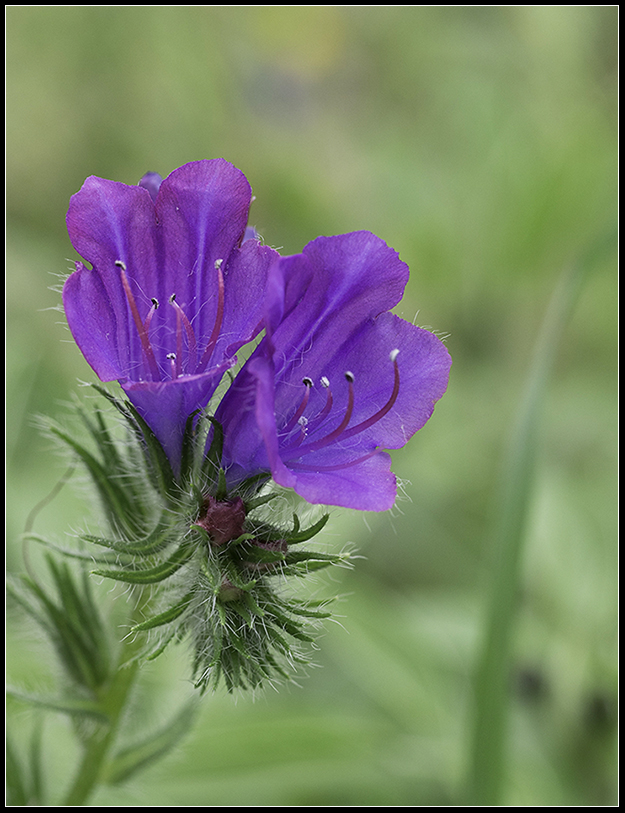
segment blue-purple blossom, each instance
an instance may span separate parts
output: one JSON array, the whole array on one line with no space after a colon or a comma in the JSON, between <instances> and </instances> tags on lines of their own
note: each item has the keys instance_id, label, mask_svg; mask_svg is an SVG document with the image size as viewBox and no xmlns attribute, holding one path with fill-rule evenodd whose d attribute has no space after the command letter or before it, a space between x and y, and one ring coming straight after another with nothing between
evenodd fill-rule
<instances>
[{"instance_id":1,"label":"blue-purple blossom","mask_svg":"<svg viewBox=\"0 0 625 813\"><path fill-rule=\"evenodd\" d=\"M102 381L119 380L127 395L161 443L175 471L179 467L184 430L188 417L208 404L225 371L235 363L235 352L260 330L267 271L277 253L261 244L247 227L252 192L244 175L224 159L192 162L172 172L164 181L155 173L148 173L136 187L91 176L72 198L67 217L68 232L74 248L91 267L80 261L64 285L63 302L69 326L81 351Z\"/></svg>"},{"instance_id":2,"label":"blue-purple blossom","mask_svg":"<svg viewBox=\"0 0 625 813\"><path fill-rule=\"evenodd\" d=\"M223 464L232 485L257 472L268 471L279 485L291 488L309 502L378 511L391 508L397 493L396 479L390 469L390 456L383 450L401 447L430 419L435 403L446 390L451 360L445 346L436 336L389 312L401 299L409 274L408 266L380 239L367 231L332 237L320 237L307 245L301 254L279 259L270 268L265 305L266 335L227 391L215 415L224 430Z\"/></svg>"}]
</instances>

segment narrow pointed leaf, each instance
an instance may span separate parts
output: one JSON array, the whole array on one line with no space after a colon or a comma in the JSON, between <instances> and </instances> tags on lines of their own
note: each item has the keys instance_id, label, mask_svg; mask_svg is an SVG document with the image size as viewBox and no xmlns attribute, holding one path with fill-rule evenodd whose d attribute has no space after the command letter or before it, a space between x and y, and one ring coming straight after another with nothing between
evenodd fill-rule
<instances>
[{"instance_id":1,"label":"narrow pointed leaf","mask_svg":"<svg viewBox=\"0 0 625 813\"><path fill-rule=\"evenodd\" d=\"M143 769L148 767L171 751L191 729L197 706L196 702L191 702L183 707L163 728L152 734L144 740L117 753L106 767L104 774L104 780L110 784L118 783L126 780Z\"/></svg>"},{"instance_id":2,"label":"narrow pointed leaf","mask_svg":"<svg viewBox=\"0 0 625 813\"><path fill-rule=\"evenodd\" d=\"M167 610L142 622L133 626L131 632L143 631L155 628L171 622L180 616L186 609L189 605L193 597L194 593L190 591L183 599Z\"/></svg>"},{"instance_id":3,"label":"narrow pointed leaf","mask_svg":"<svg viewBox=\"0 0 625 813\"><path fill-rule=\"evenodd\" d=\"M93 574L128 583L141 585L157 583L169 577L174 573L191 558L196 548L191 545L181 545L169 560L154 567L138 570L98 570L92 571Z\"/></svg>"},{"instance_id":4,"label":"narrow pointed leaf","mask_svg":"<svg viewBox=\"0 0 625 813\"><path fill-rule=\"evenodd\" d=\"M286 540L290 545L299 543L310 539L321 531L326 524L329 518L329 514L325 514L318 522L304 530L299 530L299 521L294 515L294 527L291 533Z\"/></svg>"},{"instance_id":5,"label":"narrow pointed leaf","mask_svg":"<svg viewBox=\"0 0 625 813\"><path fill-rule=\"evenodd\" d=\"M21 691L15 688L9 687L7 690L7 694L17 700L50 711L58 712L72 716L79 717L89 717L97 720L102 723L108 723L108 717L106 714L96 702L88 700L75 700L35 694Z\"/></svg>"}]
</instances>

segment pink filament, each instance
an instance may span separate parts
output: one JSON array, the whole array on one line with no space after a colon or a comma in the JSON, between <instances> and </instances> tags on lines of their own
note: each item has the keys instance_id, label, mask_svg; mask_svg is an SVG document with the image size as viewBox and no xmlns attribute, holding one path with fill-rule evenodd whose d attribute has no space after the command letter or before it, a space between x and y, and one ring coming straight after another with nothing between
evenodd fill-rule
<instances>
[{"instance_id":1,"label":"pink filament","mask_svg":"<svg viewBox=\"0 0 625 813\"><path fill-rule=\"evenodd\" d=\"M365 430L377 422L388 413L395 403L398 397L400 384L399 371L397 361L393 358L394 370L394 383L393 390L389 399L385 405L372 416L344 432L342 439L347 439Z\"/></svg>"},{"instance_id":2,"label":"pink filament","mask_svg":"<svg viewBox=\"0 0 625 813\"><path fill-rule=\"evenodd\" d=\"M312 385L306 383L307 379L304 379L305 392L298 408L295 413L285 426L283 431L286 435L292 430L300 418L303 414L308 403L310 393Z\"/></svg>"},{"instance_id":3,"label":"pink filament","mask_svg":"<svg viewBox=\"0 0 625 813\"><path fill-rule=\"evenodd\" d=\"M202 372L210 360L215 348L221 329L223 321L225 290L223 273L221 269L221 262L218 261L215 266L217 272L218 290L218 298L216 316L212 333L201 359L197 372Z\"/></svg>"},{"instance_id":4,"label":"pink filament","mask_svg":"<svg viewBox=\"0 0 625 813\"><path fill-rule=\"evenodd\" d=\"M143 351L145 355L152 380L160 380L160 374L154 353L150 343L148 334L139 314L138 308L127 277L125 264L118 259L115 264L120 270L121 279L124 290L139 337Z\"/></svg>"},{"instance_id":5,"label":"pink filament","mask_svg":"<svg viewBox=\"0 0 625 813\"><path fill-rule=\"evenodd\" d=\"M288 455L293 453L293 457L300 458L304 455L322 449L340 438L341 441L348 439L364 431L376 423L390 411L395 403L399 394L400 382L399 370L395 354L392 358L394 367L394 379L393 390L386 404L370 417L349 429L347 427L353 411L354 399L353 379L348 378L349 392L346 412L339 426L325 437L303 446L292 446L283 453L283 459L288 460ZM335 467L309 467L305 464L288 462L291 468L304 468L308 470L333 470ZM368 455L351 463L337 465L338 469L360 462L372 455ZM321 415L326 413L327 403Z\"/></svg>"},{"instance_id":6,"label":"pink filament","mask_svg":"<svg viewBox=\"0 0 625 813\"><path fill-rule=\"evenodd\" d=\"M188 358L187 373L191 374L195 372L197 361L197 344L195 334L192 326L184 311L175 300L175 293L170 298L170 304L176 309L177 329L177 367L179 374L181 365L182 353L182 326L187 334L188 348Z\"/></svg>"}]
</instances>

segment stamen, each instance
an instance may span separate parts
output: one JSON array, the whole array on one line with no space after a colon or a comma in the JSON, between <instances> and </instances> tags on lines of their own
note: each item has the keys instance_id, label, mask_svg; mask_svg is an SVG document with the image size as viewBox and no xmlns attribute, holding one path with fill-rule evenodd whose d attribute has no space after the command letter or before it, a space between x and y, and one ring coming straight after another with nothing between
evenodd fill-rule
<instances>
[{"instance_id":1,"label":"stamen","mask_svg":"<svg viewBox=\"0 0 625 813\"><path fill-rule=\"evenodd\" d=\"M352 415L354 404L354 388L353 386L355 378L351 371L346 371L345 376L348 383L348 401L345 414L340 424L333 431L323 438L309 444L303 449L299 449L297 457L304 453L315 451L328 445L335 441L338 437L342 435L348 425Z\"/></svg>"},{"instance_id":2,"label":"stamen","mask_svg":"<svg viewBox=\"0 0 625 813\"><path fill-rule=\"evenodd\" d=\"M389 399L385 405L372 416L346 431L343 435L343 439L349 438L365 430L377 422L388 413L395 403L399 393L400 381L398 365L396 360L399 350L395 348L390 354L390 358L394 366L394 383L393 390Z\"/></svg>"},{"instance_id":3,"label":"stamen","mask_svg":"<svg viewBox=\"0 0 625 813\"><path fill-rule=\"evenodd\" d=\"M172 379L176 379L178 377L179 371L177 362L177 358L175 353L169 353L166 357L170 362Z\"/></svg>"},{"instance_id":4,"label":"stamen","mask_svg":"<svg viewBox=\"0 0 625 813\"><path fill-rule=\"evenodd\" d=\"M175 300L177 296L173 293L169 300L170 304L176 309L177 327L177 349L178 357L182 359L182 333L181 326L183 326L187 335L188 345L188 359L187 372L191 374L195 372L197 363L197 344L194 331L190 321L182 309Z\"/></svg>"},{"instance_id":5,"label":"stamen","mask_svg":"<svg viewBox=\"0 0 625 813\"><path fill-rule=\"evenodd\" d=\"M217 259L214 266L217 273L218 293L218 298L215 322L213 330L199 365L197 372L203 372L213 353L221 330L223 320L224 308L224 298L225 290L223 273L221 267L223 263L223 259Z\"/></svg>"},{"instance_id":6,"label":"stamen","mask_svg":"<svg viewBox=\"0 0 625 813\"><path fill-rule=\"evenodd\" d=\"M155 312L159 306L158 300L155 298L151 298L152 306L149 312L144 323L144 329L147 335L149 332L149 327L153 316Z\"/></svg>"},{"instance_id":7,"label":"stamen","mask_svg":"<svg viewBox=\"0 0 625 813\"><path fill-rule=\"evenodd\" d=\"M148 334L139 314L138 308L127 277L125 264L120 260L116 260L114 264L120 269L120 273L122 284L140 340L143 351L145 355L150 373L153 380L160 380L160 374L153 350L150 343Z\"/></svg>"},{"instance_id":8,"label":"stamen","mask_svg":"<svg viewBox=\"0 0 625 813\"><path fill-rule=\"evenodd\" d=\"M394 383L392 392L385 405L369 418L349 429L347 427L352 414L354 402L354 393L353 389L354 377L352 373L348 371L345 375L349 385L348 404L345 416L338 427L331 433L317 441L312 442L296 450L293 446L284 452L283 458L286 462L290 453L296 451L296 457L321 449L338 439L346 440L367 429L376 423L390 411L395 403L399 394L400 382L398 365L396 360L399 350L395 349L390 353L390 358L394 366ZM301 468L304 464L297 463L297 467ZM343 468L346 464L341 464L337 468ZM288 466L295 466L290 461ZM314 466L309 470L316 470ZM332 470L331 466L328 470Z\"/></svg>"},{"instance_id":9,"label":"stamen","mask_svg":"<svg viewBox=\"0 0 625 813\"><path fill-rule=\"evenodd\" d=\"M333 398L329 380L326 376L322 376L320 380L321 385L327 390L326 403L321 411L313 420L315 424L315 428L318 428L325 420L332 408L333 404Z\"/></svg>"},{"instance_id":10,"label":"stamen","mask_svg":"<svg viewBox=\"0 0 625 813\"><path fill-rule=\"evenodd\" d=\"M304 377L302 381L305 387L305 391L302 399L295 413L287 423L282 431L284 434L288 434L295 426L298 423L304 412L308 403L310 392L313 386L313 381L308 377Z\"/></svg>"}]
</instances>

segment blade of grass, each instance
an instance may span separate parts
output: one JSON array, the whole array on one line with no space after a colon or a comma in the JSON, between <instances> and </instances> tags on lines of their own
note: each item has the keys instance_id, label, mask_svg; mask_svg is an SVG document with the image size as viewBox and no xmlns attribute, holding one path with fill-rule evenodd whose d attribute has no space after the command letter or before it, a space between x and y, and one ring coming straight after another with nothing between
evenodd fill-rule
<instances>
[{"instance_id":1,"label":"blade of grass","mask_svg":"<svg viewBox=\"0 0 625 813\"><path fill-rule=\"evenodd\" d=\"M506 762L506 736L510 678L510 661L511 643L517 604L526 520L532 496L540 414L559 343L576 302L585 276L603 255L616 245L615 233L611 232L597 240L579 260L563 272L549 305L537 343L504 468L498 507L494 524L494 560L492 564L483 642L474 673L474 717L467 779L468 803L472 805L495 806L502 804L502 792Z\"/></svg>"}]
</instances>

